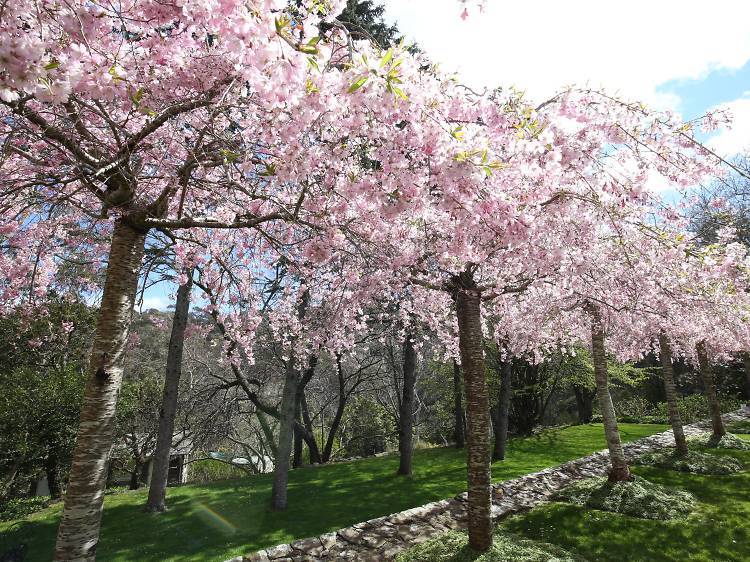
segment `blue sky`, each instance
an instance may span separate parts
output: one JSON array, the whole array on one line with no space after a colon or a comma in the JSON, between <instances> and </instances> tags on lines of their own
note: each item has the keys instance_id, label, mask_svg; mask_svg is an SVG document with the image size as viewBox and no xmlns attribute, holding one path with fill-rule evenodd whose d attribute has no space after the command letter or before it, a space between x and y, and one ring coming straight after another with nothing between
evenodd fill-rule
<instances>
[{"instance_id":1,"label":"blue sky","mask_svg":"<svg viewBox=\"0 0 750 562\"><path fill-rule=\"evenodd\" d=\"M513 85L526 91L532 99L541 100L569 84L590 85L661 108L678 111L688 121L717 106L727 106L736 118L732 130L718 133L707 139L711 147L727 157L750 147L750 0L630 0L626 2L594 0L526 0L519 2L488 0L482 14L469 1L470 15L464 22L459 18L460 4L455 0L379 0L386 5L386 19L397 22L402 33L411 41L417 42L444 70L457 73L462 82L478 88ZM162 285L146 291L143 308L165 309L171 304L173 287ZM672 199L675 193L664 191L665 198Z\"/></svg>"}]
</instances>

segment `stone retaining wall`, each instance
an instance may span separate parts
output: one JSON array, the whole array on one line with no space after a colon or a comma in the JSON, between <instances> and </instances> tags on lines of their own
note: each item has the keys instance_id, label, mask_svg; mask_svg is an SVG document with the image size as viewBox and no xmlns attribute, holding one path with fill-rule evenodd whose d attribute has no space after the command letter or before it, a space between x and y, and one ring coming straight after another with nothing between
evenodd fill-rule
<instances>
[{"instance_id":1,"label":"stone retaining wall","mask_svg":"<svg viewBox=\"0 0 750 562\"><path fill-rule=\"evenodd\" d=\"M337 531L272 547L249 555L235 557L225 562L300 562L354 560L365 562L391 560L399 553L434 536L449 530L466 528L466 492L454 498L438 501L397 513L356 524ZM609 468L609 456L607 451L601 451L588 456L571 461L558 466L493 485L492 517L495 522L511 514L527 510L544 501L569 483L584 478L606 474ZM642 454L674 445L673 434L671 430L623 445L628 461ZM711 426L706 422L685 426L686 437L705 431ZM726 422L750 418L750 409L746 408L724 416Z\"/></svg>"}]
</instances>

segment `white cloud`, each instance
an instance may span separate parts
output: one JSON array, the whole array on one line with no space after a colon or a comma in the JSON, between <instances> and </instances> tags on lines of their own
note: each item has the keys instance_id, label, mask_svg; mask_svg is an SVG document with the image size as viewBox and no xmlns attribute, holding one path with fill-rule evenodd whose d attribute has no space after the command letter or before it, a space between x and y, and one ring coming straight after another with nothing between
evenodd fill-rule
<instances>
[{"instance_id":1,"label":"white cloud","mask_svg":"<svg viewBox=\"0 0 750 562\"><path fill-rule=\"evenodd\" d=\"M709 139L708 146L722 156L726 157L730 157L744 151L750 150L750 91L743 93L743 96L729 103L723 104L718 107L728 109L733 118L732 129L724 129Z\"/></svg>"},{"instance_id":2,"label":"white cloud","mask_svg":"<svg viewBox=\"0 0 750 562\"><path fill-rule=\"evenodd\" d=\"M750 58L750 33L746 30L750 16L750 3L746 0L716 0L710 3L696 0L630 0L626 2L535 0L512 2L505 0L488 0L485 12L480 14L475 8L465 22L459 18L460 5L454 0L385 0L387 18L397 21L402 33L414 40L445 70L458 72L464 82L473 86L515 85L539 100L572 83L600 87L662 107L678 108L679 97L657 93L657 85L673 79L700 79L715 69L740 69Z\"/></svg>"},{"instance_id":3,"label":"white cloud","mask_svg":"<svg viewBox=\"0 0 750 562\"><path fill-rule=\"evenodd\" d=\"M152 309L156 309L162 311L166 311L169 306L173 304L170 299L163 295L145 295L142 304L140 308L141 311L146 311Z\"/></svg>"}]
</instances>

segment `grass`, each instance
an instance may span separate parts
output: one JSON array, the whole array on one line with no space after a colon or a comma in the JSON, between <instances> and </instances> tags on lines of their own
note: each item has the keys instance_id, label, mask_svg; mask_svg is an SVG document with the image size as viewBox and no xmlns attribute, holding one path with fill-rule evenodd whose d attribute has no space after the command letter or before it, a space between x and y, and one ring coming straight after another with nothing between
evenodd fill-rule
<instances>
[{"instance_id":1,"label":"grass","mask_svg":"<svg viewBox=\"0 0 750 562\"><path fill-rule=\"evenodd\" d=\"M465 452L449 448L415 450L413 476L409 478L395 476L399 458L387 456L323 467L308 468L291 471L289 487L289 509L282 513L269 511L271 475L260 475L246 478L168 489L169 512L160 516L142 512L146 490L106 496L98 561L158 562L167 561L218 561L296 539L321 534L362 521L456 495L466 489ZM493 464L493 481L506 480L592 453L606 447L601 423L544 432L533 437L511 440L508 445L507 460ZM24 520L0 524L0 554L20 543L28 544L27 561L47 561L51 555L62 505L57 504ZM620 424L623 440L630 441L665 430L665 426L638 424Z\"/></svg>"},{"instance_id":2,"label":"grass","mask_svg":"<svg viewBox=\"0 0 750 562\"><path fill-rule=\"evenodd\" d=\"M520 562L585 562L580 558L555 545L521 538L510 533L496 532L493 537L493 543L489 551L479 555L468 546L468 536L461 532L449 532L421 544L400 555L396 558L396 562L505 562L509 561Z\"/></svg>"},{"instance_id":3,"label":"grass","mask_svg":"<svg viewBox=\"0 0 750 562\"><path fill-rule=\"evenodd\" d=\"M652 467L634 467L634 473L655 483L688 491L698 500L696 510L686 520L670 521L645 520L564 503L551 503L540 506L526 514L510 518L500 524L503 530L516 533L527 539L554 543L586 559L604 562L620 562L624 560L657 562L716 561L738 562L750 560L750 472L746 471L724 476L691 474ZM731 457L748 466L750 459L750 451L712 449L705 452L726 458Z\"/></svg>"},{"instance_id":4,"label":"grass","mask_svg":"<svg viewBox=\"0 0 750 562\"><path fill-rule=\"evenodd\" d=\"M555 499L595 509L647 519L661 520L684 519L695 509L695 499L690 493L651 482L636 475L632 480L612 483L605 476L581 480L567 487L556 495Z\"/></svg>"}]
</instances>

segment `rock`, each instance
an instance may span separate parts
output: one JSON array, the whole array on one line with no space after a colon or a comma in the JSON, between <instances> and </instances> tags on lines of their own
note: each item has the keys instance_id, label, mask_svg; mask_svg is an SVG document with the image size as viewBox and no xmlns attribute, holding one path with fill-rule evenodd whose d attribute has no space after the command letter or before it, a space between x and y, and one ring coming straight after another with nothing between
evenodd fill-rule
<instances>
[{"instance_id":1,"label":"rock","mask_svg":"<svg viewBox=\"0 0 750 562\"><path fill-rule=\"evenodd\" d=\"M280 560L288 557L294 552L291 546L287 544L282 544L265 550L269 559L270 560Z\"/></svg>"}]
</instances>

